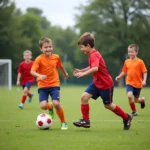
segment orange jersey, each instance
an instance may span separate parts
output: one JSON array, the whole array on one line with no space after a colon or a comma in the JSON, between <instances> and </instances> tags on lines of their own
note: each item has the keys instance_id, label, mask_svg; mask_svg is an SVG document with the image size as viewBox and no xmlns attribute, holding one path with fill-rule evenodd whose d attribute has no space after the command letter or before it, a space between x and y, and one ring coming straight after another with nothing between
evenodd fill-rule
<instances>
[{"instance_id":1,"label":"orange jersey","mask_svg":"<svg viewBox=\"0 0 150 150\"><path fill-rule=\"evenodd\" d=\"M42 54L36 58L32 67L31 70L36 72L42 75L46 75L48 77L44 80L43 80L39 78L37 80L38 84L38 88L52 87L56 86L60 86L59 74L58 73L57 67L62 67L62 63L59 56L56 54L52 54L52 56L50 58L46 57Z\"/></svg>"},{"instance_id":2,"label":"orange jersey","mask_svg":"<svg viewBox=\"0 0 150 150\"><path fill-rule=\"evenodd\" d=\"M143 73L147 72L147 70L143 61L144 60L142 60L138 58L135 60L127 59L124 64L122 71L126 73L127 73L126 82L126 84L132 85L133 87L138 88L142 88Z\"/></svg>"}]
</instances>

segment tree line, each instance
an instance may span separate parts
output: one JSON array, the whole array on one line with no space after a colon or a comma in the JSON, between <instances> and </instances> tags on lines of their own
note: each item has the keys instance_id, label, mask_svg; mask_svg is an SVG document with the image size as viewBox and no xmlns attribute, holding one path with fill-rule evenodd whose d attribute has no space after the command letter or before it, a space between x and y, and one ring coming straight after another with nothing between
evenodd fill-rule
<instances>
[{"instance_id":1,"label":"tree line","mask_svg":"<svg viewBox=\"0 0 150 150\"><path fill-rule=\"evenodd\" d=\"M75 79L73 76L73 72L74 68L82 68L87 67L87 57L83 54L81 52L77 44L77 41L80 35L85 32L90 32L95 35L96 43L95 48L99 50L106 62L109 71L113 78L114 79L117 74L119 74L123 65L124 61L127 57L127 46L134 43L138 44L140 48L138 56L139 57L144 60L145 63L148 70L150 69L150 41L150 35L149 37L150 29L150 0L125 0L127 1L119 0L97 0L87 1L87 5L79 5L77 9L81 13L75 16L76 20L75 26L69 27L64 29L60 26L53 26L49 20L43 15L43 11L38 8L28 8L24 14L19 8L16 8L16 4L10 0L0 0L0 59L12 59L12 74L13 84L17 83L16 82L17 70L19 64L23 59L23 51L28 49L32 51L33 55L33 59L41 54L38 43L39 39L43 37L48 37L52 39L54 46L54 53L59 54L62 61L66 69L70 76L67 83L73 84L87 84L90 82L91 76L85 77L83 81L83 79ZM65 83L67 82L63 78L62 74L60 74L61 81ZM124 85L124 79L118 85ZM148 85L150 85L149 73L148 75Z\"/></svg>"}]
</instances>

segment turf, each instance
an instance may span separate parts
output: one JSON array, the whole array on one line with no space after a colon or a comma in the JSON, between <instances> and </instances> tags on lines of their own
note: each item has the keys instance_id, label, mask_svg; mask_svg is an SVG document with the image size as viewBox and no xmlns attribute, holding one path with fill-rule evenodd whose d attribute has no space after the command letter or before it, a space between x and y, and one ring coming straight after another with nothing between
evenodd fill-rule
<instances>
[{"instance_id":1,"label":"turf","mask_svg":"<svg viewBox=\"0 0 150 150\"><path fill-rule=\"evenodd\" d=\"M18 89L17 87L13 87L13 91L9 91L5 89L0 88L0 150L42 150L97 150L115 150L113 149L122 150L150 150L150 110L149 112L150 104L149 98L150 100L149 88L142 89L141 96L144 95L147 99L146 104L146 108L142 110L139 104L136 104L138 110L139 116L133 118L131 129L127 131L123 130L123 126L122 119L104 108L102 102L100 98L96 101L92 100L90 102L90 109L91 127L90 129L78 128L72 125L73 120L77 120L81 118L80 107L80 97L85 88L86 87L72 86L67 86L65 87L61 87L61 104L64 108L69 127L69 129L65 131L60 130L60 123L58 117L55 115L51 129L47 130L40 130L36 127L35 122L37 116L41 113L47 113L47 111L41 110L39 106L37 88L33 86L34 97L32 103L26 102L23 110L18 108L20 101L22 89ZM125 91L125 88L115 88L114 93L114 102L122 107L126 112L131 113L128 103Z\"/></svg>"}]
</instances>

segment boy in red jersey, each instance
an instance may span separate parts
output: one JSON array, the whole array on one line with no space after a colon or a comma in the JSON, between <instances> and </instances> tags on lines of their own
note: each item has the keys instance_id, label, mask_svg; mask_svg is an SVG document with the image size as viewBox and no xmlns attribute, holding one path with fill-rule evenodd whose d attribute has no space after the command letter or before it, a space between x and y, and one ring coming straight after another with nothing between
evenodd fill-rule
<instances>
[{"instance_id":1,"label":"boy in red jersey","mask_svg":"<svg viewBox=\"0 0 150 150\"><path fill-rule=\"evenodd\" d=\"M32 100L33 94L34 93L30 92L30 89L32 85L34 82L34 76L33 76L30 74L31 68L33 64L33 61L31 60L32 58L32 52L30 50L26 50L25 52L24 50L23 57L25 61L21 62L18 69L17 83L16 83L18 87L21 84L23 88L23 93L20 105L19 104L19 108L23 109L24 108L24 104L27 98L27 96L29 97L28 100L28 102L31 102Z\"/></svg>"},{"instance_id":2,"label":"boy in red jersey","mask_svg":"<svg viewBox=\"0 0 150 150\"><path fill-rule=\"evenodd\" d=\"M46 110L48 109L49 111L50 116L53 118L54 115L53 110L53 106L56 110L56 112L60 120L61 124L61 129L64 130L68 129L68 126L65 118L64 111L60 104L60 83L59 76L58 72L57 67L60 68L60 69L64 75L65 79L69 77L67 72L65 70L60 59L59 55L55 54L53 54L53 45L51 39L47 38L41 38L39 42L41 52L43 53L35 59L34 63L31 70L31 74L37 77L38 87L39 98L40 104L41 109ZM53 105L49 104L51 103L48 103L48 98L50 94L52 101Z\"/></svg>"},{"instance_id":3,"label":"boy in red jersey","mask_svg":"<svg viewBox=\"0 0 150 150\"><path fill-rule=\"evenodd\" d=\"M146 85L147 75L147 70L144 63L142 59L137 58L138 50L139 49L138 45L134 44L132 44L128 46L128 53L129 59L125 60L125 62L122 71L119 76L116 77L116 81L120 81L118 80L127 74L126 81L126 89L129 102L129 104L131 108L132 112L132 116L137 116L138 114L136 108L135 103L140 103L142 109L145 108L145 97L140 98L140 93L142 86Z\"/></svg>"},{"instance_id":4,"label":"boy in red jersey","mask_svg":"<svg viewBox=\"0 0 150 150\"><path fill-rule=\"evenodd\" d=\"M113 86L114 84L112 79L110 75L107 70L104 60L101 55L94 47L95 40L93 35L87 32L80 37L78 41L78 45L80 46L81 52L82 50L85 54L89 55L88 62L89 62L89 66L87 68L79 70L80 69L75 69L74 74L74 76L78 78L91 74L93 74L93 81L83 93L81 97L81 105L82 119L81 119L78 121L73 122L74 125L78 127L90 128L90 124L89 111L90 110L89 103L88 103L91 97L92 98L96 100L99 97L101 97L103 101L104 105L105 108L110 110L114 113L119 116L123 119L124 126L124 130L128 130L130 127L132 119L132 116L129 115L123 111L120 107L113 103L113 98L112 100L113 94Z\"/></svg>"}]
</instances>

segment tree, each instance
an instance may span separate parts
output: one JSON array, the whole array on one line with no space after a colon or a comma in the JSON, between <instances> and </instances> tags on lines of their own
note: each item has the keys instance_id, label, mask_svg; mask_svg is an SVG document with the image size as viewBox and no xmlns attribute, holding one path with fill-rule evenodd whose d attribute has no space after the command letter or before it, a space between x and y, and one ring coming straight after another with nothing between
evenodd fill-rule
<instances>
[{"instance_id":1,"label":"tree","mask_svg":"<svg viewBox=\"0 0 150 150\"><path fill-rule=\"evenodd\" d=\"M138 0L124 0L126 1L120 0L91 0L93 1L89 1L89 5L83 7L79 7L79 10L82 11L82 14L76 16L77 22L76 27L79 28L81 33L87 31L91 32L95 35L96 39L96 46L101 52L104 57L108 57L114 58L115 61L111 63L113 64L114 66L118 59L118 67L121 69L126 58L127 54L127 48L129 44L136 43L140 45L142 45L143 51L145 48L145 53L150 53L147 48L150 48L149 38L148 34L150 30L150 17L147 12L149 12L150 10L149 0L142 1ZM123 85L123 79L120 83L120 85ZM141 41L141 37L143 37L142 39ZM144 57L146 57L145 54ZM119 74L119 69L118 72Z\"/></svg>"},{"instance_id":2,"label":"tree","mask_svg":"<svg viewBox=\"0 0 150 150\"><path fill-rule=\"evenodd\" d=\"M51 24L47 19L46 17L42 16L43 12L41 9L35 8L27 8L27 13L33 14L37 16L40 20L40 23L43 30L45 31L49 28ZM44 33L45 33L45 32L44 31Z\"/></svg>"},{"instance_id":3,"label":"tree","mask_svg":"<svg viewBox=\"0 0 150 150\"><path fill-rule=\"evenodd\" d=\"M2 59L11 59L13 64L12 69L12 81L16 82L16 73L19 62L22 57L24 48L28 45L30 45L29 39L23 36L22 35L22 30L20 30L20 21L21 11L15 7L15 3L11 2L9 1L11 0L1 0L0 3L0 42L0 52L1 50L0 57Z\"/></svg>"}]
</instances>

